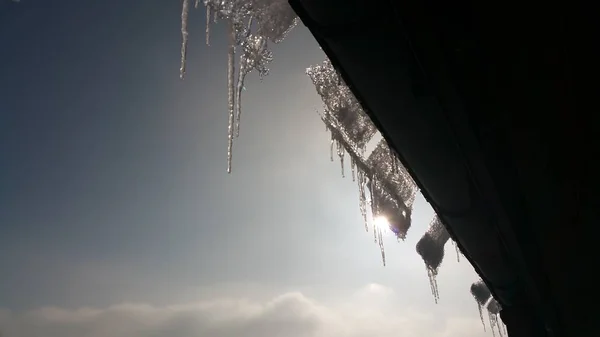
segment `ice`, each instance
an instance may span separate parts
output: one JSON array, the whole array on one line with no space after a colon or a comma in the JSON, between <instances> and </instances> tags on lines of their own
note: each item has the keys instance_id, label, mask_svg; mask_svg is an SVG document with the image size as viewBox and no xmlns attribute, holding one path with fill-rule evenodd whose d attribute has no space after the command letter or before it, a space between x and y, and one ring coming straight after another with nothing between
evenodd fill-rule
<instances>
[{"instance_id":1,"label":"ice","mask_svg":"<svg viewBox=\"0 0 600 337\"><path fill-rule=\"evenodd\" d=\"M368 206L373 217L384 216L398 238L403 240L411 224L412 206L418 189L408 172L399 161L393 148L382 138L356 98L345 84L339 72L328 60L319 65L308 68L307 72L323 101L325 108L321 117L331 135L331 161L334 157L334 148L339 159L343 177L346 158L349 157L352 178L358 185L360 210L365 226L365 230L369 231ZM286 0L202 0L206 10L206 44L211 45L211 25L220 20L228 25L227 85L228 89L228 131L227 172L231 173L234 139L239 136L242 110L242 93L245 89L246 77L255 70L261 79L269 73L268 65L274 57L268 45L281 42L298 23L298 18ZM417 244L417 250L426 263L432 293L437 303L439 296L436 278L444 253L443 248L450 236L436 216L428 231ZM186 62L188 42L188 19L191 0L183 0L181 16L181 32L182 36L180 74L182 80L186 75ZM379 247L384 266L386 262L382 228L373 225L373 237ZM490 316L490 322L498 322L498 315ZM373 150L365 151L370 144L377 144ZM194 0L194 7L199 8L200 0ZM487 302L478 303L480 311ZM461 252L455 244L458 260ZM490 304L484 307L490 312Z\"/></svg>"},{"instance_id":2,"label":"ice","mask_svg":"<svg viewBox=\"0 0 600 337\"><path fill-rule=\"evenodd\" d=\"M275 43L281 42L287 35L298 23L298 19L294 11L289 5L287 0L253 0L256 16L260 24L259 23L258 33Z\"/></svg>"},{"instance_id":3,"label":"ice","mask_svg":"<svg viewBox=\"0 0 600 337\"><path fill-rule=\"evenodd\" d=\"M206 6L206 24L205 29L206 41L206 45L209 46L210 46L210 29L212 16L211 15L211 8L210 6ZM197 8L199 0L196 0L196 8Z\"/></svg>"},{"instance_id":4,"label":"ice","mask_svg":"<svg viewBox=\"0 0 600 337\"><path fill-rule=\"evenodd\" d=\"M272 52L267 49L267 38L263 36L250 34L245 36L241 45L242 51L239 63L239 69L235 97L236 102L235 106L236 124L236 136L239 136L240 123L242 107L241 100L241 94L243 90L245 78L252 70L256 70L261 78L267 75L269 71L267 65L272 61L273 57ZM250 27L252 23L252 18L249 19L248 27ZM249 28L245 31L250 32Z\"/></svg>"},{"instance_id":5,"label":"ice","mask_svg":"<svg viewBox=\"0 0 600 337\"><path fill-rule=\"evenodd\" d=\"M386 141L382 138L369 156L368 163L373 173L373 177L380 184L376 185L382 187L378 191L374 191L373 195L376 208L373 211L375 216L382 215L386 217L389 221L391 230L395 233L398 238L404 239L411 225L411 213L412 207L417 190L416 185L406 170L399 162Z\"/></svg>"},{"instance_id":6,"label":"ice","mask_svg":"<svg viewBox=\"0 0 600 337\"><path fill-rule=\"evenodd\" d=\"M185 75L186 67L186 61L188 38L188 26L187 28L188 23L189 7L190 7L189 2L191 0L183 0L182 10L181 17L181 32L182 36L181 53L180 74L180 78L183 79Z\"/></svg>"},{"instance_id":7,"label":"ice","mask_svg":"<svg viewBox=\"0 0 600 337\"><path fill-rule=\"evenodd\" d=\"M491 298L486 307L487 308L490 325L490 328L492 331L493 336L495 336L495 331L497 330L500 337L504 336L503 335L503 331L502 326L503 324L500 319L499 315L501 308L500 304L493 298Z\"/></svg>"},{"instance_id":8,"label":"ice","mask_svg":"<svg viewBox=\"0 0 600 337\"><path fill-rule=\"evenodd\" d=\"M429 228L423 237L417 242L416 249L418 253L423 259L425 263L435 302L437 303L439 299L439 295L436 278L439 268L443 260L444 254L444 247L446 243L450 238L449 234L437 215L431 221Z\"/></svg>"},{"instance_id":9,"label":"ice","mask_svg":"<svg viewBox=\"0 0 600 337\"><path fill-rule=\"evenodd\" d=\"M365 225L365 229L369 231L369 222L367 218L367 201L373 218L384 217L389 222L390 228L399 239L404 239L409 228L413 202L417 191L416 185L406 170L399 162L395 154L384 139L379 134L377 144L367 157L366 147L378 134L376 128L350 90L341 79L339 74L328 60L321 64L309 67L307 72L323 102L325 108L321 117L331 135L331 150L330 157L333 161L334 146L339 158L343 177L345 156L350 157L350 163L353 179L357 181L359 189L359 206ZM386 264L383 237L383 229L373 226L373 239L380 249L383 263ZM367 189L369 194L367 199Z\"/></svg>"},{"instance_id":10,"label":"ice","mask_svg":"<svg viewBox=\"0 0 600 337\"><path fill-rule=\"evenodd\" d=\"M218 18L228 23L229 37L227 76L228 90L228 161L227 170L230 174L232 167L233 139L239 135L242 106L242 93L245 89L245 80L248 74L254 70L258 72L261 79L268 74L267 64L272 60L273 56L268 47L268 41L275 43L280 43L298 23L298 18L286 0L203 0L206 12L206 19L205 34L206 44L210 46L211 34L211 24L216 23ZM181 24L182 41L181 52L180 78L184 79L186 71L186 60L188 40L188 21L190 6L190 0L184 0L182 5ZM194 7L199 8L200 0L194 0ZM239 60L235 60L236 50L240 51Z\"/></svg>"},{"instance_id":11,"label":"ice","mask_svg":"<svg viewBox=\"0 0 600 337\"><path fill-rule=\"evenodd\" d=\"M506 328L500 318L501 305L492 296L491 292L483 281L479 280L471 285L470 292L477 303L481 321L485 331L486 327L483 316L483 307L487 312L491 331L494 337L497 331L500 337L501 336L507 335Z\"/></svg>"},{"instance_id":12,"label":"ice","mask_svg":"<svg viewBox=\"0 0 600 337\"><path fill-rule=\"evenodd\" d=\"M326 61L321 64L309 67L307 70L307 74L311 79L326 108L326 114L330 114L344 130L353 144L363 152L366 145L377 131L374 125L363 110L360 104L346 85L339 81L339 77L337 72L333 67L330 61Z\"/></svg>"},{"instance_id":13,"label":"ice","mask_svg":"<svg viewBox=\"0 0 600 337\"><path fill-rule=\"evenodd\" d=\"M234 136L234 105L235 101L234 90L235 66L235 31L232 23L230 23L229 28L228 64L228 71L227 73L228 79L227 83L228 87L228 107L229 111L228 120L228 139L227 162L227 172L231 174L232 166L233 136Z\"/></svg>"},{"instance_id":14,"label":"ice","mask_svg":"<svg viewBox=\"0 0 600 337\"><path fill-rule=\"evenodd\" d=\"M457 262L460 262L460 255L461 253L458 245L457 242L453 241L452 242L452 243L455 249L456 253Z\"/></svg>"},{"instance_id":15,"label":"ice","mask_svg":"<svg viewBox=\"0 0 600 337\"><path fill-rule=\"evenodd\" d=\"M479 280L471 285L470 291L476 302L478 306L479 315L480 315L481 322L485 331L485 324L483 316L482 309L491 297L491 293L483 281Z\"/></svg>"}]
</instances>

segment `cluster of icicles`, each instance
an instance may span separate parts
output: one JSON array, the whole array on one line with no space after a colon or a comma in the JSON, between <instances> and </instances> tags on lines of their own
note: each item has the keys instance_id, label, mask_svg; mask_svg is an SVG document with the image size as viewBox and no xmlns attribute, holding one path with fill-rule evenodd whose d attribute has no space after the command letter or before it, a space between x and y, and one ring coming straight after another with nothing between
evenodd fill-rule
<instances>
[{"instance_id":1,"label":"cluster of icicles","mask_svg":"<svg viewBox=\"0 0 600 337\"><path fill-rule=\"evenodd\" d=\"M495 336L497 331L500 337L507 336L508 334L505 326L500 318L501 305L492 297L491 293L483 281L479 280L471 285L470 291L477 304L481 321L485 330L485 324L483 314L484 308L487 312L490 326L493 336Z\"/></svg>"},{"instance_id":2,"label":"cluster of icicles","mask_svg":"<svg viewBox=\"0 0 600 337\"><path fill-rule=\"evenodd\" d=\"M286 0L202 0L206 10L206 44L210 45L210 34L211 24L220 20L225 22L228 26L228 67L227 71L228 99L228 149L227 172L231 172L232 164L233 141L239 134L241 111L241 94L244 88L244 80L249 73L256 70L261 78L267 75L269 70L267 66L273 59L272 53L268 47L268 42L277 43L282 41L288 33L298 23L298 18ZM182 36L180 78L184 78L186 70L186 60L188 40L188 19L192 0L183 0L181 19L181 32ZM194 7L198 8L201 0L195 0ZM235 59L239 48L239 60Z\"/></svg>"},{"instance_id":3,"label":"cluster of icicles","mask_svg":"<svg viewBox=\"0 0 600 337\"><path fill-rule=\"evenodd\" d=\"M374 219L384 218L398 239L404 239L411 224L411 212L418 188L387 142L382 138L356 98L329 61L310 67L307 72L324 104L324 111L320 116L331 136L331 161L336 154L341 163L342 175L344 177L344 162L347 155L350 161L352 179L357 182L359 191L359 205L367 232L371 226L375 243L379 246L384 266L386 262L382 231L387 229L376 225ZM231 173L233 141L239 134L241 111L241 96L246 76L255 69L261 78L268 74L267 64L274 58L267 44L281 42L292 28L298 24L298 18L286 0L202 0L206 10L206 44L209 45L211 24L222 21L228 25L228 37L229 41L227 77L228 93L228 150L227 171ZM444 247L451 237L438 217L434 216L427 231L419 241L416 248L425 263L430 282L432 294L437 304L439 297L436 277L444 256ZM480 308L485 307L489 313L490 325L502 334L498 318L499 306L483 283L477 282L470 288ZM185 77L188 37L188 18L192 0L183 0L181 19L182 39L180 77ZM367 145L377 139L376 134L380 139L374 149L367 154ZM194 0L194 7L198 7L201 0ZM459 250L455 244L458 259ZM480 294L480 288L486 290ZM239 49L239 57L235 59ZM372 218L369 222L369 213Z\"/></svg>"},{"instance_id":4,"label":"cluster of icicles","mask_svg":"<svg viewBox=\"0 0 600 337\"><path fill-rule=\"evenodd\" d=\"M376 136L378 131L348 87L329 61L325 61L321 64L309 67L307 72L322 99L325 109L321 117L331 135L331 160L335 149L341 162L343 176L344 160L346 154L350 160L353 179L358 176L360 208L368 231L367 209L369 205L373 219L384 217L392 230L399 239L404 239L411 224L411 211L418 188L385 139L381 139L370 154L366 154L366 146ZM436 277L444 256L444 247L451 237L437 216L433 217L429 228L417 244L416 249L424 260L429 278L433 297L436 302L439 298ZM380 248L385 266L385 254L381 232L382 228L372 225L376 243ZM458 259L460 252L455 244ZM375 225L377 221L369 221Z\"/></svg>"}]
</instances>

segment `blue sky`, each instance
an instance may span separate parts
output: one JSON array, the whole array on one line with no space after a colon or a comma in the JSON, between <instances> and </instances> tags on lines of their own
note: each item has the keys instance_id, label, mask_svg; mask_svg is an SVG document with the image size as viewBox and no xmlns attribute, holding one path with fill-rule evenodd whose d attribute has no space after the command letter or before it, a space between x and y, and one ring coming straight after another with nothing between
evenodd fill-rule
<instances>
[{"instance_id":1,"label":"blue sky","mask_svg":"<svg viewBox=\"0 0 600 337\"><path fill-rule=\"evenodd\" d=\"M39 336L41 325L50 336L121 336L174 336L201 331L215 337L235 334L235 325L251 337L251 330L262 336L326 336L392 335L400 327L405 335L483 336L476 307L467 290L476 276L466 261L457 264L451 245L439 277L441 302L433 304L423 262L413 249L433 214L422 199L418 200L406 243L387 238L388 267L382 267L378 249L364 230L358 207L357 188L350 178L341 178L339 164L329 162L329 138L316 113L322 106L304 70L325 57L305 27L298 26L282 44L272 47L275 55L270 74L262 83L254 73L247 80L240 138L235 143L232 175L226 173L227 124L226 39L222 25L214 26L211 47L204 45L204 10L191 12L187 78L179 80L180 1L129 2L110 0L96 2L23 0L19 3L0 1L0 327L5 336ZM136 322L122 317L169 322L141 332ZM215 325L212 315L223 309L223 321L255 323ZM110 320L121 315L122 331L107 331ZM339 327L349 320L358 325L350 330ZM305 320L304 310L317 321ZM354 318L361 308L372 308Z\"/></svg>"}]
</instances>

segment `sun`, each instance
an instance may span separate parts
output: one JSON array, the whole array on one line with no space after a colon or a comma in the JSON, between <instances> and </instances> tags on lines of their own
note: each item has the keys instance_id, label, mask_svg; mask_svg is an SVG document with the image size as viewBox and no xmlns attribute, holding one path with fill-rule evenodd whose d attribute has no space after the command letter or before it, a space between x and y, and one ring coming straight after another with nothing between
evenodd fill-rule
<instances>
[{"instance_id":1,"label":"sun","mask_svg":"<svg viewBox=\"0 0 600 337\"><path fill-rule=\"evenodd\" d=\"M373 219L373 223L374 227L380 230L384 236L389 236L392 231L390 229L390 224L388 220L385 216L379 215L381 216L377 216Z\"/></svg>"}]
</instances>

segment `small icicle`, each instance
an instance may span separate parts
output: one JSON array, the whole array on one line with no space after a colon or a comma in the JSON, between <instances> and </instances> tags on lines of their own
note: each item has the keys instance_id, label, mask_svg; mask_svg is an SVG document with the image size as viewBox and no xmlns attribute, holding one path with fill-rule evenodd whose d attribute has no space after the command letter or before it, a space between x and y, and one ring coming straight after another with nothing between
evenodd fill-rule
<instances>
[{"instance_id":1,"label":"small icicle","mask_svg":"<svg viewBox=\"0 0 600 337\"><path fill-rule=\"evenodd\" d=\"M353 157L351 155L350 157L351 161L350 165L351 167L351 171L352 181L355 182L356 180L355 165L355 161Z\"/></svg>"},{"instance_id":2,"label":"small icicle","mask_svg":"<svg viewBox=\"0 0 600 337\"><path fill-rule=\"evenodd\" d=\"M200 0L195 0L195 5L194 6L196 10L199 6L199 4Z\"/></svg>"},{"instance_id":3,"label":"small icicle","mask_svg":"<svg viewBox=\"0 0 600 337\"><path fill-rule=\"evenodd\" d=\"M331 135L330 152L330 159L332 163L334 160L334 155L333 157L335 143L335 139L333 133L333 131Z\"/></svg>"},{"instance_id":4,"label":"small icicle","mask_svg":"<svg viewBox=\"0 0 600 337\"><path fill-rule=\"evenodd\" d=\"M492 332L493 337L495 337L495 324L494 320L495 320L494 314L488 312L488 317L490 325L490 329Z\"/></svg>"},{"instance_id":5,"label":"small icicle","mask_svg":"<svg viewBox=\"0 0 600 337\"><path fill-rule=\"evenodd\" d=\"M183 0L182 10L181 17L181 29L182 37L181 54L180 77L182 79L184 78L186 69L186 57L187 53L188 35L188 30L187 26L189 10L189 0Z\"/></svg>"},{"instance_id":6,"label":"small icicle","mask_svg":"<svg viewBox=\"0 0 600 337\"><path fill-rule=\"evenodd\" d=\"M484 332L487 331L483 316L483 309L481 304L479 303L477 303L480 319L484 329Z\"/></svg>"},{"instance_id":7,"label":"small icicle","mask_svg":"<svg viewBox=\"0 0 600 337\"><path fill-rule=\"evenodd\" d=\"M341 173L343 179L345 176L344 167L344 163L345 151L341 142L338 141L337 144L337 150L338 156L340 160L341 168Z\"/></svg>"},{"instance_id":8,"label":"small icicle","mask_svg":"<svg viewBox=\"0 0 600 337\"><path fill-rule=\"evenodd\" d=\"M240 68L238 72L238 77L237 84L235 90L235 138L239 137L240 128L241 112L241 99L242 93L244 86L244 81L246 74L246 70L244 69L244 65L246 61L242 54L240 61Z\"/></svg>"},{"instance_id":9,"label":"small icicle","mask_svg":"<svg viewBox=\"0 0 600 337\"><path fill-rule=\"evenodd\" d=\"M240 58L238 75L238 79L236 88L235 117L235 129L236 137L239 137L241 116L242 110L242 101L241 99L242 95L242 91L245 90L244 83L246 75L252 70L249 64L257 61L248 59L248 56L245 51L242 51ZM248 38L251 31L252 21L253 23L253 17L249 18L246 33L247 34L246 38ZM266 40L262 40L264 45L266 47ZM264 46L260 48L263 50ZM244 42L248 44L248 41ZM261 78L262 81L262 75Z\"/></svg>"},{"instance_id":10,"label":"small icicle","mask_svg":"<svg viewBox=\"0 0 600 337\"><path fill-rule=\"evenodd\" d=\"M428 268L427 273L428 271L428 276L430 283L431 291L434 298L435 303L437 304L439 299L439 294L437 282L436 277L436 273L435 271Z\"/></svg>"},{"instance_id":11,"label":"small icicle","mask_svg":"<svg viewBox=\"0 0 600 337\"><path fill-rule=\"evenodd\" d=\"M359 169L358 173L358 177L359 197L359 205L361 213L365 227L365 229L368 233L368 223L367 219L366 202L365 179L365 175L363 171Z\"/></svg>"},{"instance_id":12,"label":"small icicle","mask_svg":"<svg viewBox=\"0 0 600 337\"><path fill-rule=\"evenodd\" d=\"M377 228L378 236L378 241L381 254L382 258L383 265L385 268L386 264L386 261L385 250L384 246L382 230L381 228Z\"/></svg>"},{"instance_id":13,"label":"small icicle","mask_svg":"<svg viewBox=\"0 0 600 337\"><path fill-rule=\"evenodd\" d=\"M454 241L452 241L455 248L457 260L457 262L460 262L460 250L457 243Z\"/></svg>"},{"instance_id":14,"label":"small icicle","mask_svg":"<svg viewBox=\"0 0 600 337\"><path fill-rule=\"evenodd\" d=\"M206 40L206 45L209 46L210 46L210 36L211 16L211 6L207 5L206 8L206 26L205 30ZM196 7L198 4L198 0L196 0Z\"/></svg>"},{"instance_id":15,"label":"small icicle","mask_svg":"<svg viewBox=\"0 0 600 337\"><path fill-rule=\"evenodd\" d=\"M227 172L231 174L232 164L232 152L233 148L234 126L234 106L235 94L234 90L235 68L235 29L232 22L229 25L229 35L228 58L228 107L229 111L228 122L228 150L227 154L228 158L228 163Z\"/></svg>"},{"instance_id":16,"label":"small icicle","mask_svg":"<svg viewBox=\"0 0 600 337\"><path fill-rule=\"evenodd\" d=\"M373 225L373 229L374 243L376 243L377 245L378 241L377 228L374 223Z\"/></svg>"}]
</instances>

